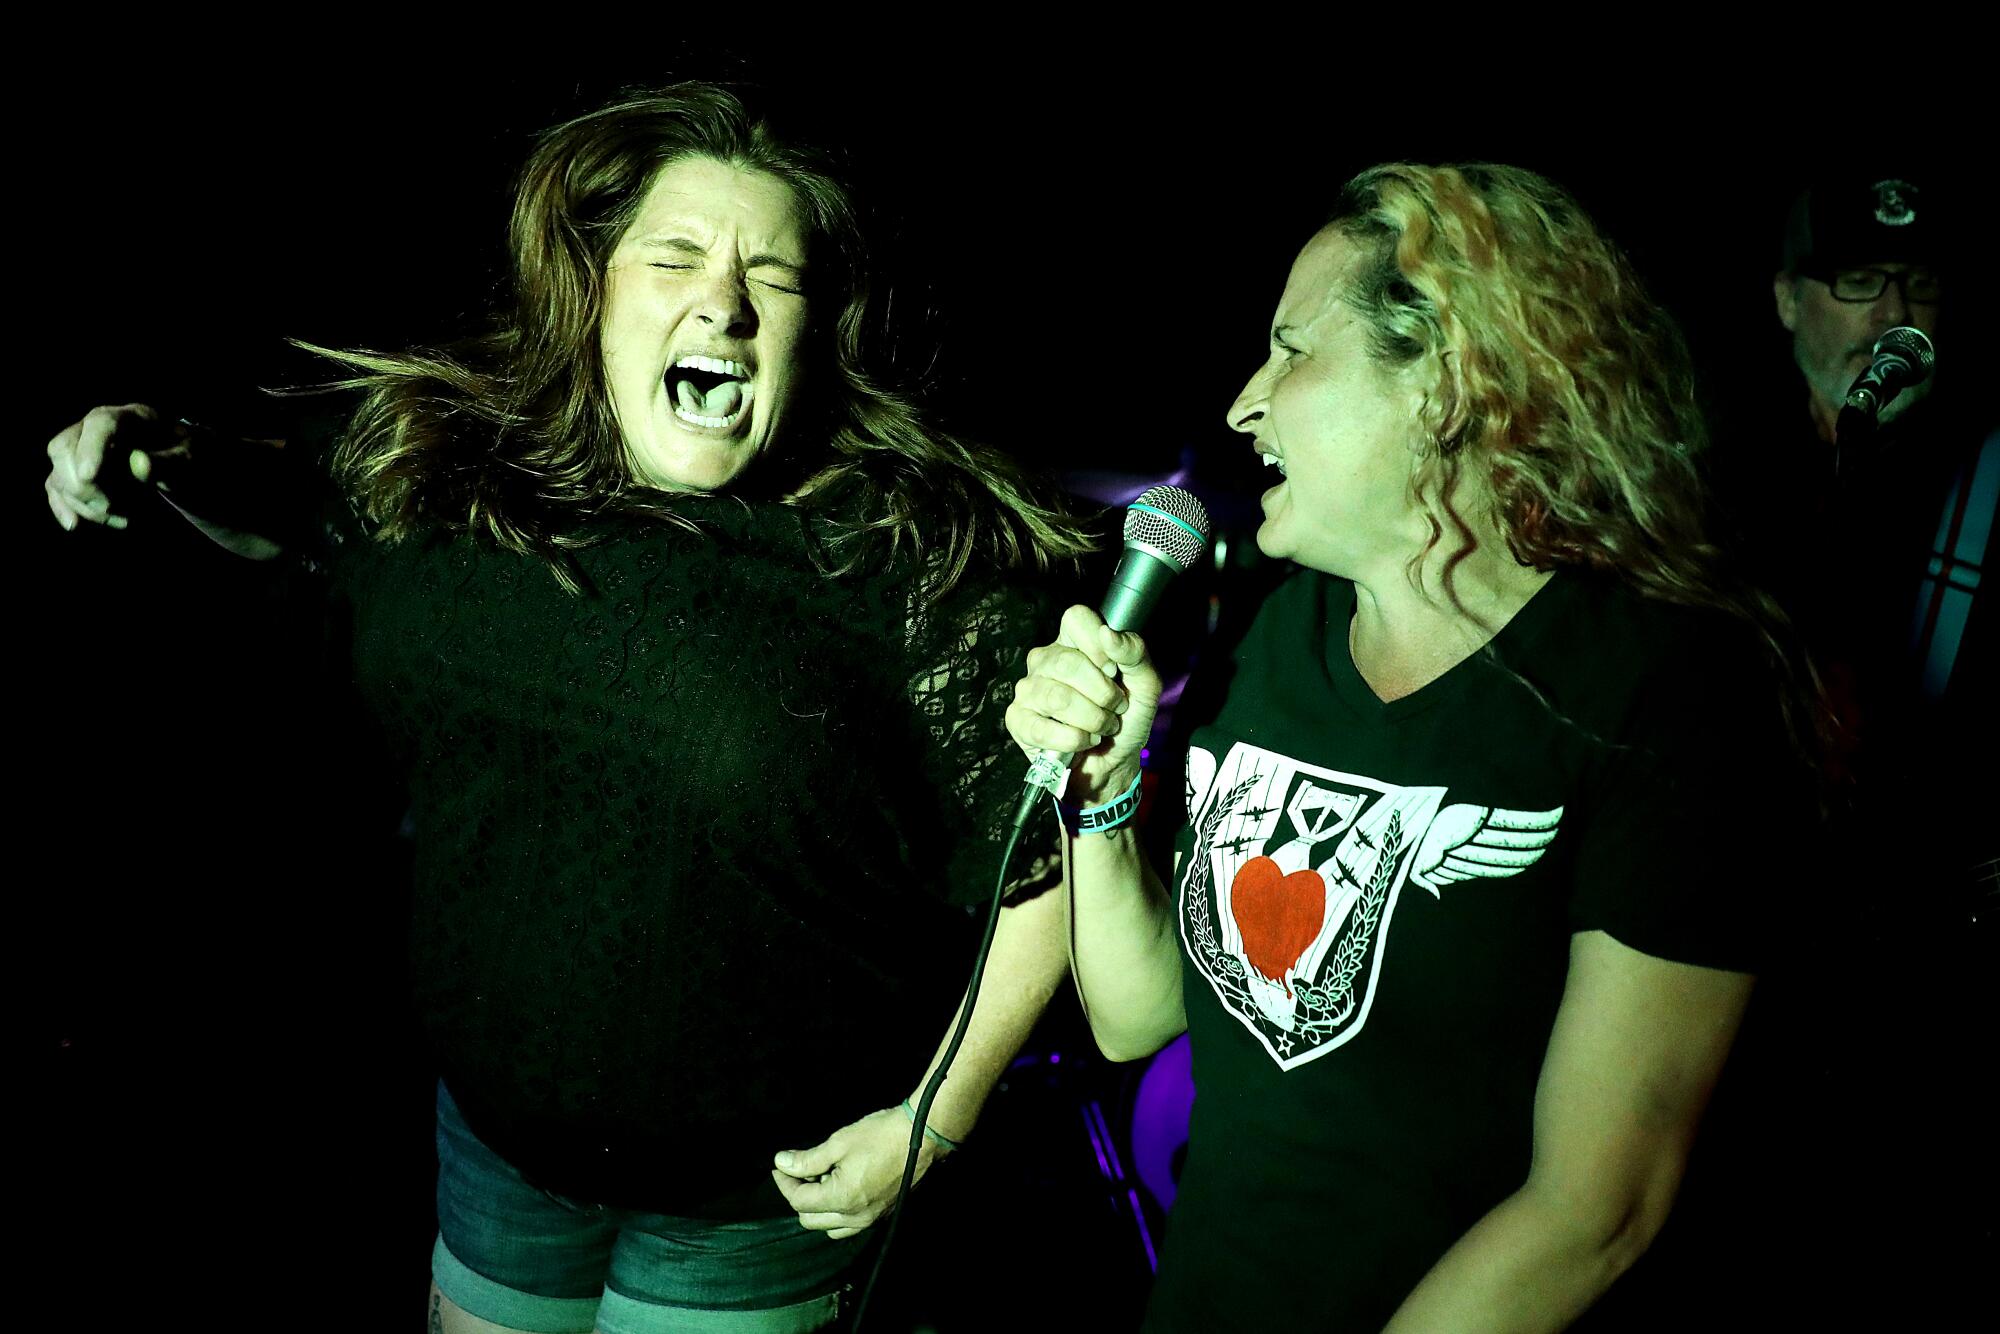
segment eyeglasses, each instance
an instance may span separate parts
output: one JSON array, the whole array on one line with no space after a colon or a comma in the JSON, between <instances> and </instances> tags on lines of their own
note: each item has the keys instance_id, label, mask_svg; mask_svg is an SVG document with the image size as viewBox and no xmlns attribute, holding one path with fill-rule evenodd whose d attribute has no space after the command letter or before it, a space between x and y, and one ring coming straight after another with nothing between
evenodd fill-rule
<instances>
[{"instance_id":1,"label":"eyeglasses","mask_svg":"<svg viewBox=\"0 0 2000 1334\"><path fill-rule=\"evenodd\" d=\"M1890 283L1895 283L1905 303L1931 304L1939 300L1942 286L1936 274L1928 269L1916 269L1897 272L1875 268L1853 268L1814 275L1827 284L1836 300L1853 303L1872 302L1880 298Z\"/></svg>"}]
</instances>

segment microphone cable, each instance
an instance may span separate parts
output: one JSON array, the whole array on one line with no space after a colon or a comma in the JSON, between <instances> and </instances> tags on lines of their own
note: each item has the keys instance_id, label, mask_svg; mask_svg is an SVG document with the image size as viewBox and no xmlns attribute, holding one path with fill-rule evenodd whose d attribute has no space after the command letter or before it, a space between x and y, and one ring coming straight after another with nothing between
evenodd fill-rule
<instances>
[{"instance_id":1,"label":"microphone cable","mask_svg":"<svg viewBox=\"0 0 2000 1334\"><path fill-rule=\"evenodd\" d=\"M988 908L986 921L969 980L963 1011L936 1071L927 1082L915 1107L904 1170L882 1243L856 1308L849 1334L859 1334L874 1289L882 1273L913 1183L928 1121L928 1113L970 1026L995 933L1011 861L1024 827L1016 823L1008 835Z\"/></svg>"},{"instance_id":2,"label":"microphone cable","mask_svg":"<svg viewBox=\"0 0 2000 1334\"><path fill-rule=\"evenodd\" d=\"M1147 488L1128 508L1124 525L1124 548L1099 612L1108 626L1122 632L1143 624L1171 576L1185 571L1207 546L1213 527L1205 507L1193 493L1177 485L1163 484ZM913 1182L931 1107L969 1028L994 935L1012 856L1042 794L1058 799L1073 756L1045 750L1033 757L1024 790L1014 813L959 1021L936 1071L926 1084L915 1108L903 1175L883 1241L856 1309L850 1334L857 1334L887 1257Z\"/></svg>"}]
</instances>

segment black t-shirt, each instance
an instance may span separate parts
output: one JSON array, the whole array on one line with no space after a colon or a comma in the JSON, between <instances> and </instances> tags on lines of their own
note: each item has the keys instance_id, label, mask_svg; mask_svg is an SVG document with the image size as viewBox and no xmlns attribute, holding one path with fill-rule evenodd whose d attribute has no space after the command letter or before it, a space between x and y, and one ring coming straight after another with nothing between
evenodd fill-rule
<instances>
[{"instance_id":1,"label":"black t-shirt","mask_svg":"<svg viewBox=\"0 0 2000 1334\"><path fill-rule=\"evenodd\" d=\"M911 1090L961 999L977 934L969 908L990 893L1021 767L1002 720L1028 644L1051 623L1044 598L1001 580L972 580L927 608L908 562L880 561L847 577L826 577L814 560L824 536L802 512L776 504L690 496L675 503L699 531L640 516L600 519L596 544L574 553L584 592L566 592L545 562L461 533L387 544L350 534L334 548L336 584L354 604L356 672L363 692L408 752L416 855L413 966L417 998L446 1082L475 1132L539 1184L578 1198L694 1217L774 1216L788 1211L768 1177L773 1152L808 1145Z\"/></svg>"},{"instance_id":2,"label":"black t-shirt","mask_svg":"<svg viewBox=\"0 0 2000 1334\"><path fill-rule=\"evenodd\" d=\"M1196 1091L1190 1142L1148 1330L1375 1330L1450 1245L1528 1175L1533 1092L1565 980L1571 934L1596 929L1652 956L1753 972L1768 945L1769 903L1789 888L1777 871L1803 840L1802 770L1785 759L1780 702L1748 634L1724 618L1646 601L1608 581L1557 573L1486 648L1412 695L1384 704L1355 671L1346 643L1355 594L1349 583L1305 570L1276 590L1235 656L1220 715L1192 733L1175 890Z\"/></svg>"}]
</instances>

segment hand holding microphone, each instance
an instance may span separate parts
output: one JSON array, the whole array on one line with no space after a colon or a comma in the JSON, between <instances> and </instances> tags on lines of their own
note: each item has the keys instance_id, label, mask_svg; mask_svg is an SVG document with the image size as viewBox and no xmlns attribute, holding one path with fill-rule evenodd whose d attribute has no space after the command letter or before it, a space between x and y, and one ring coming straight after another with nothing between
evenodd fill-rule
<instances>
[{"instance_id":1,"label":"hand holding microphone","mask_svg":"<svg viewBox=\"0 0 2000 1334\"><path fill-rule=\"evenodd\" d=\"M50 467L44 486L52 514L66 530L88 523L123 530L139 507L154 504L144 494L152 491L215 542L241 557L269 560L302 540L309 483L280 440L237 440L182 422L169 422L147 404L97 407L49 441Z\"/></svg>"},{"instance_id":2,"label":"hand holding microphone","mask_svg":"<svg viewBox=\"0 0 2000 1334\"><path fill-rule=\"evenodd\" d=\"M150 451L170 444L166 427L153 407L137 403L97 407L49 441L47 451L51 466L44 485L51 513L64 528L73 531L86 522L120 530L128 525L130 506L152 474Z\"/></svg>"},{"instance_id":3,"label":"hand holding microphone","mask_svg":"<svg viewBox=\"0 0 2000 1334\"><path fill-rule=\"evenodd\" d=\"M1157 486L1142 494L1126 513L1124 550L1100 610L1074 605L1065 613L1057 642L1031 651L1027 661L1029 675L1018 684L1006 718L1011 735L1033 758L1015 825L1024 824L1045 793L1057 794L1075 756L1078 790L1068 795L1080 804L1095 804L1124 789L1135 776L1157 707L1162 683L1135 629L1147 618L1170 578L1196 561L1207 544L1211 524L1199 500L1180 487Z\"/></svg>"},{"instance_id":4,"label":"hand holding microphone","mask_svg":"<svg viewBox=\"0 0 2000 1334\"><path fill-rule=\"evenodd\" d=\"M1095 610L1078 604L1065 610L1056 642L1032 650L1027 657L1028 674L1018 685L1007 715L1009 731L1034 762L1024 799L1031 808L1051 789L1035 776L1047 771L1060 775L1076 765L1065 797L1076 804L1099 804L1124 788L1136 774L1161 691L1161 680L1139 635L1114 631Z\"/></svg>"}]
</instances>

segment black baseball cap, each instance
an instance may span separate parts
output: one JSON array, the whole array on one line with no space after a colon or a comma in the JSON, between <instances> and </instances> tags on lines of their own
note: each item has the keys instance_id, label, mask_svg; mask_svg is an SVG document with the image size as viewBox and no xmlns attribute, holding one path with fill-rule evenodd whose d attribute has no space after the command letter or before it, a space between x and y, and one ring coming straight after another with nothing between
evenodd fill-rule
<instances>
[{"instance_id":1,"label":"black baseball cap","mask_svg":"<svg viewBox=\"0 0 2000 1334\"><path fill-rule=\"evenodd\" d=\"M1935 216L1935 201L1907 177L1882 175L1816 183L1798 196L1792 205L1785 232L1782 256L1783 270L1796 273L1827 272L1838 268L1880 262L1923 263L1937 260L1940 227Z\"/></svg>"}]
</instances>

